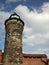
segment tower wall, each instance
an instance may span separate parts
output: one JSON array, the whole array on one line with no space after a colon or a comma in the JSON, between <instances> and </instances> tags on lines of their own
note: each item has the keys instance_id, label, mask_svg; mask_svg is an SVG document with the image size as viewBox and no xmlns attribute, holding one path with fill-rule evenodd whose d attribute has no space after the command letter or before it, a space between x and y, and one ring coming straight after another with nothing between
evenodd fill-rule
<instances>
[{"instance_id":1,"label":"tower wall","mask_svg":"<svg viewBox=\"0 0 49 65\"><path fill-rule=\"evenodd\" d=\"M2 65L22 65L23 61L22 63L22 37L23 25L21 21L22 20L10 19L12 20L8 20L5 26L6 32L5 43L4 56L3 62L4 64Z\"/></svg>"}]
</instances>

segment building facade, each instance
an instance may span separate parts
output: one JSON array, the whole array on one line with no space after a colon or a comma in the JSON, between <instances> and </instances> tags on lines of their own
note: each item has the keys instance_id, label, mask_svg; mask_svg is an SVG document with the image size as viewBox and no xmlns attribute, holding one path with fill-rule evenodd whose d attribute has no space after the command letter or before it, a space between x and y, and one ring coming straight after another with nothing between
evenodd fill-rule
<instances>
[{"instance_id":1,"label":"building facade","mask_svg":"<svg viewBox=\"0 0 49 65\"><path fill-rule=\"evenodd\" d=\"M45 54L23 54L23 55L22 59L23 65L49 65L49 60ZM4 52L3 54L1 50L0 53L0 65L3 65L3 60Z\"/></svg>"},{"instance_id":2,"label":"building facade","mask_svg":"<svg viewBox=\"0 0 49 65\"><path fill-rule=\"evenodd\" d=\"M47 61L48 60L46 55L44 54L23 54L23 65L49 65Z\"/></svg>"}]
</instances>

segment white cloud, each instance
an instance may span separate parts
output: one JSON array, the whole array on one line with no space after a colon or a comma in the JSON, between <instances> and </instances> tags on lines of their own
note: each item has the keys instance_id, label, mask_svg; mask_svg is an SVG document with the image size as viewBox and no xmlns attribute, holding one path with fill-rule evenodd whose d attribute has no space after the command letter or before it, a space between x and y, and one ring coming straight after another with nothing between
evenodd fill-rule
<instances>
[{"instance_id":1,"label":"white cloud","mask_svg":"<svg viewBox=\"0 0 49 65\"><path fill-rule=\"evenodd\" d=\"M48 36L49 37L49 14L46 13L44 13L45 11L42 12L42 13L38 13L37 11L31 11L26 6L20 5L18 7L15 8L16 11L21 17L22 20L24 21L25 24L24 33L27 36L28 36L27 40L29 37L31 38L30 36L34 35L35 39L34 41L35 41L35 43L37 43L37 40L39 42L40 45L42 43L43 44L44 43L45 44L45 42L42 41L46 41L44 40ZM33 42L33 39L32 39L32 42ZM40 42L42 42L40 43ZM43 5L44 6L44 5ZM41 9L42 9L42 8ZM40 34L40 35L39 35ZM46 37L45 37L46 36ZM45 37L45 38L44 37ZM29 41L29 40L28 40Z\"/></svg>"},{"instance_id":2,"label":"white cloud","mask_svg":"<svg viewBox=\"0 0 49 65\"><path fill-rule=\"evenodd\" d=\"M4 41L5 37L5 24L4 23L6 19L10 16L10 13L8 12L0 11L0 50L1 48L3 52L4 48L4 42L5 40Z\"/></svg>"},{"instance_id":3,"label":"white cloud","mask_svg":"<svg viewBox=\"0 0 49 65\"><path fill-rule=\"evenodd\" d=\"M6 19L10 16L10 13L8 12L0 11L0 28L4 28L3 25L4 27L4 23Z\"/></svg>"},{"instance_id":4,"label":"white cloud","mask_svg":"<svg viewBox=\"0 0 49 65\"><path fill-rule=\"evenodd\" d=\"M44 48L46 49L41 48L43 49L38 49L38 52L44 52L49 51L49 48Z\"/></svg>"},{"instance_id":5,"label":"white cloud","mask_svg":"<svg viewBox=\"0 0 49 65\"><path fill-rule=\"evenodd\" d=\"M49 13L49 2L45 3L44 3L42 7L41 7L44 13Z\"/></svg>"},{"instance_id":6,"label":"white cloud","mask_svg":"<svg viewBox=\"0 0 49 65\"><path fill-rule=\"evenodd\" d=\"M14 10L16 10L16 11L20 16L22 20L23 20L25 24L24 31L23 44L26 43L26 45L35 46L36 48L36 45L45 46L46 46L45 49L46 49L49 44L49 3L44 3L40 8L39 12L41 10L43 11L39 13L38 12L35 8L34 11L30 10L27 6L20 5L15 8ZM43 54L45 52L43 49ZM46 51L49 52L49 50ZM26 47L26 49L27 49L27 48ZM24 51L25 51L25 50L24 49ZM29 50L28 51L29 53ZM32 50L32 52L33 52L33 51ZM35 52L36 52L36 51L35 50ZM38 50L38 52L39 52L39 51ZM42 51L41 52L42 54Z\"/></svg>"}]
</instances>

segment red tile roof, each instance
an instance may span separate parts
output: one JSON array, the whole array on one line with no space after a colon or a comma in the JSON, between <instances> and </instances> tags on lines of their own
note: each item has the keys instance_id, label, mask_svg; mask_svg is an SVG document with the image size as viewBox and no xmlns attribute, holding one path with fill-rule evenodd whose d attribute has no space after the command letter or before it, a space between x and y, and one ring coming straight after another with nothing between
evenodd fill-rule
<instances>
[{"instance_id":1,"label":"red tile roof","mask_svg":"<svg viewBox=\"0 0 49 65\"><path fill-rule=\"evenodd\" d=\"M23 57L42 57L47 58L46 54L23 54Z\"/></svg>"}]
</instances>

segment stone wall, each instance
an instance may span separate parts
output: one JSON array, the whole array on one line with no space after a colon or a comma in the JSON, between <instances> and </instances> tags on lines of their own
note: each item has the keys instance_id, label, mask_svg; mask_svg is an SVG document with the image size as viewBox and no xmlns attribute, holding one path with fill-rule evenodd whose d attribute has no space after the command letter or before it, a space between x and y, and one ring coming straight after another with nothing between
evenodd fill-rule
<instances>
[{"instance_id":1,"label":"stone wall","mask_svg":"<svg viewBox=\"0 0 49 65\"><path fill-rule=\"evenodd\" d=\"M18 20L13 19L8 21L7 22L5 26L6 32L5 44L4 55L3 61L4 65L22 65L22 38L23 24L19 21L21 20L16 21Z\"/></svg>"},{"instance_id":2,"label":"stone wall","mask_svg":"<svg viewBox=\"0 0 49 65\"><path fill-rule=\"evenodd\" d=\"M23 61L23 65L47 65L43 62L40 61L42 60L33 60L35 61L31 60L32 61L26 60L28 61Z\"/></svg>"}]
</instances>

